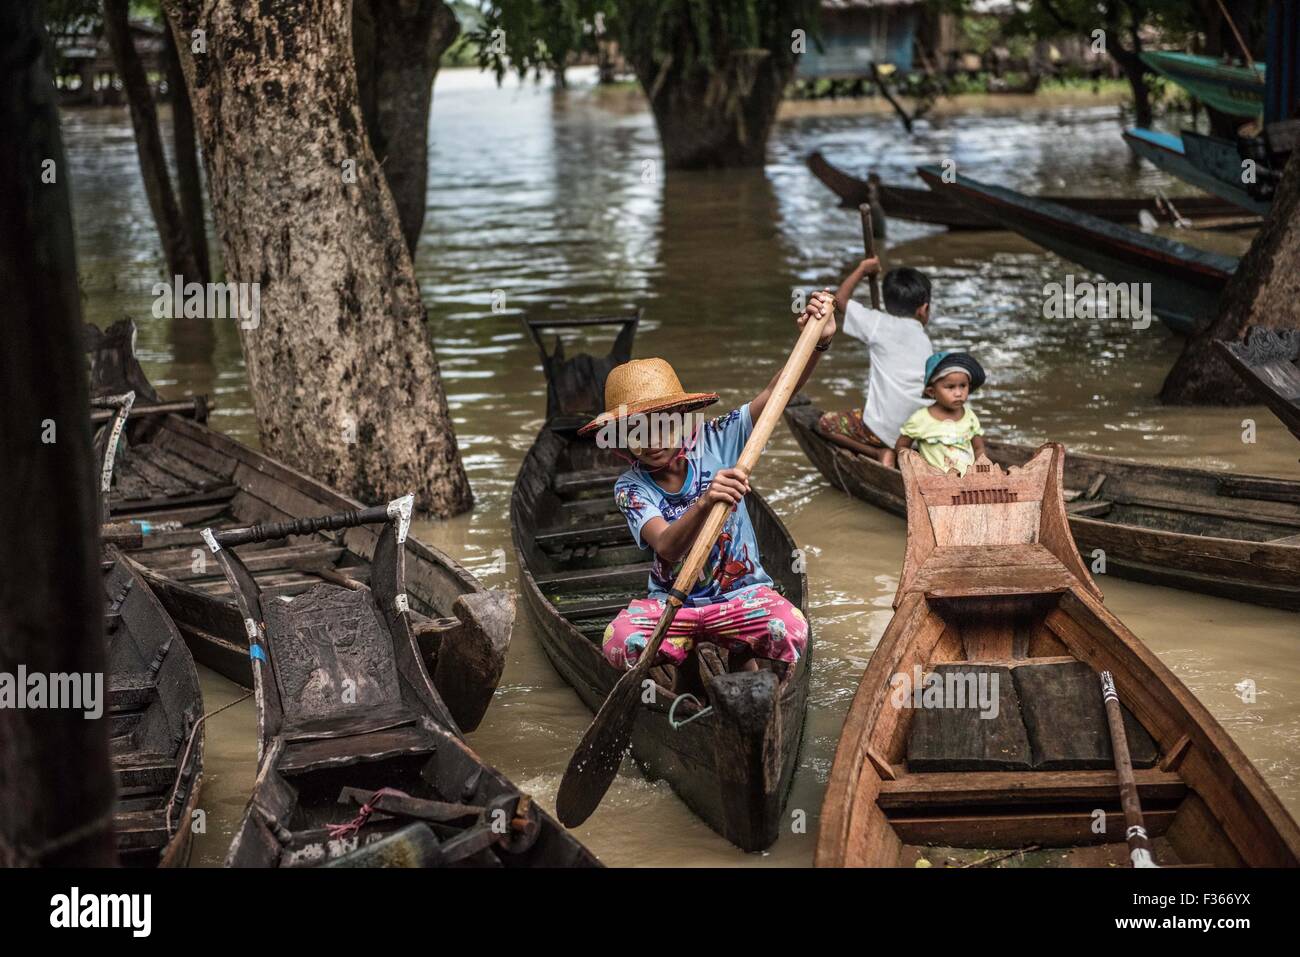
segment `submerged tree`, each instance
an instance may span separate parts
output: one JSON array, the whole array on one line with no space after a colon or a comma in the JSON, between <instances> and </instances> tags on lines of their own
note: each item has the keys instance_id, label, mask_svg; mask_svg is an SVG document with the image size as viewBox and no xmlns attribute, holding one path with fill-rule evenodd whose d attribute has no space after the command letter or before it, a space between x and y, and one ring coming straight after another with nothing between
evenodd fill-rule
<instances>
[{"instance_id":1,"label":"submerged tree","mask_svg":"<svg viewBox=\"0 0 1300 957\"><path fill-rule=\"evenodd\" d=\"M428 130L433 87L442 54L456 39L461 28L450 8L441 0L354 0L353 43L362 112L373 151L384 172L400 216L402 232L409 252L414 253L425 217L428 164Z\"/></svg>"},{"instance_id":2,"label":"submerged tree","mask_svg":"<svg viewBox=\"0 0 1300 957\"><path fill-rule=\"evenodd\" d=\"M352 44L351 0L316 0L251 8L237 0L165 0L164 6L176 34L195 112L228 279L259 284L260 312L240 329L262 442L268 451L365 501L376 502L414 490L420 509L444 517L469 508L471 500L426 322L426 314L394 201L367 137L360 107Z\"/></svg>"},{"instance_id":3,"label":"submerged tree","mask_svg":"<svg viewBox=\"0 0 1300 957\"><path fill-rule=\"evenodd\" d=\"M142 61L132 39L129 20L130 0L103 0L103 26L129 107L143 182L170 275L181 275L188 280L207 282L206 248L200 253L198 243L206 243L203 227L201 196L198 201L197 230L187 227L181 204L173 188L160 133L154 96ZM185 101L184 87L173 91L174 99ZM185 161L178 153L178 162Z\"/></svg>"},{"instance_id":4,"label":"submerged tree","mask_svg":"<svg viewBox=\"0 0 1300 957\"><path fill-rule=\"evenodd\" d=\"M97 553L98 504L95 497L80 305L65 161L39 0L8 0L0 6L0 183L0 288L4 288L5 308L0 311L0 376L7 389L0 411L0 489L6 506L0 512L0 673L15 675L21 665L32 675L100 675L105 671L102 586ZM107 866L115 862L112 826L114 791L106 720L88 720L81 710L49 707L21 708L0 705L0 866Z\"/></svg>"},{"instance_id":5,"label":"submerged tree","mask_svg":"<svg viewBox=\"0 0 1300 957\"><path fill-rule=\"evenodd\" d=\"M1170 404L1201 404L1224 405L1254 403L1253 395L1212 346L1213 339L1236 340L1244 337L1247 326L1300 329L1300 223L1300 151L1295 151L1284 171L1266 220L1222 293L1218 315L1213 322L1189 338L1181 354L1165 380L1159 397Z\"/></svg>"},{"instance_id":6,"label":"submerged tree","mask_svg":"<svg viewBox=\"0 0 1300 957\"><path fill-rule=\"evenodd\" d=\"M651 103L667 167L682 169L763 165L767 141L786 87L793 76L798 55L814 41L819 5L813 0L655 0L492 0L476 37L482 65L496 69L499 79L509 67L519 72L562 69L574 51L594 50L597 39L613 36Z\"/></svg>"}]
</instances>

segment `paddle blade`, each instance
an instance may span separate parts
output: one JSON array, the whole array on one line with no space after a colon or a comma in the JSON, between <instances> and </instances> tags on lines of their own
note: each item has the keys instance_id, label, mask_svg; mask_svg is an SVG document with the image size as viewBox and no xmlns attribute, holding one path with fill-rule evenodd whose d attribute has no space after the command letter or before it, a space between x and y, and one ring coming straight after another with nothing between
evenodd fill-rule
<instances>
[{"instance_id":1,"label":"paddle blade","mask_svg":"<svg viewBox=\"0 0 1300 957\"><path fill-rule=\"evenodd\" d=\"M571 758L561 782L556 801L556 812L561 822L568 827L579 826L594 812L614 779L628 748L639 705L638 699L645 670L636 667L623 675L612 690L589 727Z\"/></svg>"}]
</instances>

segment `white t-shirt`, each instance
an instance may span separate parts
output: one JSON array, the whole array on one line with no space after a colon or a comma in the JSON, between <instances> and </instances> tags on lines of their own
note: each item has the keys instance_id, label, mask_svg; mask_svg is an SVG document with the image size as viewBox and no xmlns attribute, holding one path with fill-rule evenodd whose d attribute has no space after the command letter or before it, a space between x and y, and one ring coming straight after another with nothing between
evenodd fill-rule
<instances>
[{"instance_id":1,"label":"white t-shirt","mask_svg":"<svg viewBox=\"0 0 1300 957\"><path fill-rule=\"evenodd\" d=\"M847 334L866 343L869 351L870 367L866 397L862 417L865 425L892 448L898 439L902 425L916 410L927 403L922 394L926 361L934 351L924 326L917 319L894 316L851 300L846 306L843 328Z\"/></svg>"}]
</instances>

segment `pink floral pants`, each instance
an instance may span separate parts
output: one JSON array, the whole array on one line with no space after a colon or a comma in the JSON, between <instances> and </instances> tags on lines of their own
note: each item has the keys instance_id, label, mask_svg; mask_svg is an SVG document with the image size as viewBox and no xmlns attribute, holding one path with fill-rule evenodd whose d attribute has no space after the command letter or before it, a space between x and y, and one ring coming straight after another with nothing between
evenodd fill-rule
<instances>
[{"instance_id":1,"label":"pink floral pants","mask_svg":"<svg viewBox=\"0 0 1300 957\"><path fill-rule=\"evenodd\" d=\"M681 664L698 641L712 642L728 650L744 650L765 659L793 662L801 656L807 644L808 624L802 612L768 586L757 586L725 602L679 609L659 650L659 662ZM647 644L664 609L664 601L646 598L634 600L606 628L602 644L603 655L617 668L633 668Z\"/></svg>"}]
</instances>

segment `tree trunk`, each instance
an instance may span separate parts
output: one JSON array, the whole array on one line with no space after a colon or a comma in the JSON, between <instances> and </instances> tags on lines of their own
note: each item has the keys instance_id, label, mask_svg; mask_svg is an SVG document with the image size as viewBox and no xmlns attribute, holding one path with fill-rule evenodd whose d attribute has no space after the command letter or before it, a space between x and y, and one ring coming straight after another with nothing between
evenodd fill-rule
<instances>
[{"instance_id":1,"label":"tree trunk","mask_svg":"<svg viewBox=\"0 0 1300 957\"><path fill-rule=\"evenodd\" d=\"M173 34L165 24L164 35L164 56L172 109L173 125L173 145L177 178L177 191L184 230L191 249L193 250L202 281L207 282L212 276L208 251L203 186L199 168L193 113Z\"/></svg>"},{"instance_id":2,"label":"tree trunk","mask_svg":"<svg viewBox=\"0 0 1300 957\"><path fill-rule=\"evenodd\" d=\"M180 274L188 281L202 281L206 273L200 269L195 253L189 242L178 204L172 188L157 118L156 104L142 63L131 38L128 16L129 0L104 0L104 30L111 49L115 67L122 81L131 116L143 182L167 264L169 277Z\"/></svg>"},{"instance_id":3,"label":"tree trunk","mask_svg":"<svg viewBox=\"0 0 1300 957\"><path fill-rule=\"evenodd\" d=\"M412 256L418 242L426 210L428 125L433 87L442 54L457 37L461 28L450 8L441 0L355 0L353 19L353 43L362 111L372 148L383 169L399 213L403 237Z\"/></svg>"},{"instance_id":4,"label":"tree trunk","mask_svg":"<svg viewBox=\"0 0 1300 957\"><path fill-rule=\"evenodd\" d=\"M1287 164L1266 220L1221 296L1218 316L1208 327L1191 336L1163 385L1159 398L1166 403L1220 405L1247 404L1254 402L1253 396L1212 346L1212 339L1242 339L1248 325L1278 328L1300 328L1300 184L1300 151L1295 152Z\"/></svg>"},{"instance_id":5,"label":"tree trunk","mask_svg":"<svg viewBox=\"0 0 1300 957\"><path fill-rule=\"evenodd\" d=\"M665 74L660 61L638 57L631 64L651 103L667 169L695 169L762 166L765 162L767 141L786 87L793 74L793 63L775 63L770 55L747 63L725 76L700 69L685 71L670 65Z\"/></svg>"},{"instance_id":6,"label":"tree trunk","mask_svg":"<svg viewBox=\"0 0 1300 957\"><path fill-rule=\"evenodd\" d=\"M426 323L426 314L393 199L367 138L360 110L352 48L350 0L310 0L294 5L265 5L253 11L237 0L164 0L178 38L202 29L206 52L179 44L196 118L228 280L259 284L260 313L254 322L241 322L241 336L262 441L268 452L363 500L374 503L414 490L420 510L447 517L472 504Z\"/></svg>"},{"instance_id":7,"label":"tree trunk","mask_svg":"<svg viewBox=\"0 0 1300 957\"><path fill-rule=\"evenodd\" d=\"M1140 58L1142 45L1136 13L1130 11L1129 34L1131 49L1124 48L1117 40L1120 32L1118 4L1111 2L1107 7L1106 13L1107 35L1106 50L1124 73L1130 85L1134 98L1135 122L1138 127L1151 128L1154 119L1149 90L1146 80L1147 70Z\"/></svg>"},{"instance_id":8,"label":"tree trunk","mask_svg":"<svg viewBox=\"0 0 1300 957\"><path fill-rule=\"evenodd\" d=\"M10 0L0 5L0 183L0 282L6 305L0 312L0 373L7 390L0 414L0 492L5 505L0 512L0 672L15 676L21 664L31 674L99 674L105 672L101 583L97 552L98 505L95 496L79 294L65 161L39 0ZM109 866L116 858L112 834L114 787L110 764L107 720L87 720L80 709L0 707L0 865Z\"/></svg>"}]
</instances>

